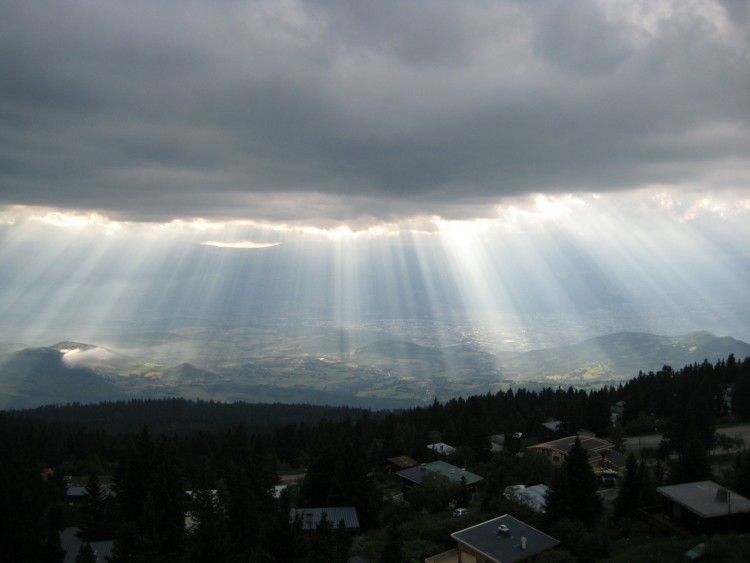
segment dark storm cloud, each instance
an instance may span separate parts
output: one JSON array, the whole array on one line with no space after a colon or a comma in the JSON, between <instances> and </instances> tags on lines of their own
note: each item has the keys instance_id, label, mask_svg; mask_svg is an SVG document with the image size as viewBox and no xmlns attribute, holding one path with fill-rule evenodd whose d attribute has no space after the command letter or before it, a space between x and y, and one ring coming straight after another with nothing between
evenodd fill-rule
<instances>
[{"instance_id":1,"label":"dark storm cloud","mask_svg":"<svg viewBox=\"0 0 750 563\"><path fill-rule=\"evenodd\" d=\"M750 53L747 10L742 2L653 2L638 11L633 3L559 2L184 2L42 1L0 3L0 205L19 204L97 210L117 219L150 220L195 217L317 222L392 219L419 214L468 217L486 214L489 203L523 193L622 190L653 184L710 189L748 188Z\"/></svg>"}]
</instances>

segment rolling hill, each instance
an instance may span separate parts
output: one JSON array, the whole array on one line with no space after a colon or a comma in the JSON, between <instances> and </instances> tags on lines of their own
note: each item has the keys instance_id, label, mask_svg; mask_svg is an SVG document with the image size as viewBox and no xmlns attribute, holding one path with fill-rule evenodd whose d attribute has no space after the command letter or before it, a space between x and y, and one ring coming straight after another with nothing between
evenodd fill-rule
<instances>
[{"instance_id":1,"label":"rolling hill","mask_svg":"<svg viewBox=\"0 0 750 563\"><path fill-rule=\"evenodd\" d=\"M435 348L373 334L370 341L346 353L327 355L332 349L331 338L316 335L298 340L293 352L284 345L271 356L272 335L264 334L263 356L247 351L254 346L235 333L239 345L233 349L232 338L222 344L228 351L222 364L214 354L204 367L194 361L166 365L147 358L128 355L95 345L66 341L47 347L15 349L0 355L0 408L24 408L53 403L94 402L132 397L142 398L176 396L227 401L276 402L302 402L375 408L404 407L433 400L491 392L512 387L530 387L565 385L590 388L635 377L640 371L655 371L666 365L676 368L706 360L713 362L733 354L739 359L750 356L750 345L737 339L700 332L674 337L626 332L599 337L565 347L496 356L466 345ZM221 334L212 334L211 343L220 340ZM197 349L209 344L198 342ZM362 341L362 334L351 340Z\"/></svg>"}]
</instances>

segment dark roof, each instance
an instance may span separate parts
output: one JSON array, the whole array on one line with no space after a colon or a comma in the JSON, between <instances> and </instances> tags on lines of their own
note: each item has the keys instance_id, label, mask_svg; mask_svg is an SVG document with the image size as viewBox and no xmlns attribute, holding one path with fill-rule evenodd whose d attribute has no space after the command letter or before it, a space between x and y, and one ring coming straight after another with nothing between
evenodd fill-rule
<instances>
[{"instance_id":1,"label":"dark roof","mask_svg":"<svg viewBox=\"0 0 750 563\"><path fill-rule=\"evenodd\" d=\"M739 494L725 488L712 481L702 481L668 486L657 487L657 492L679 504L694 513L704 518L717 517L740 513L750 513L750 500ZM728 497L723 497L719 490L727 491Z\"/></svg>"},{"instance_id":2,"label":"dark roof","mask_svg":"<svg viewBox=\"0 0 750 563\"><path fill-rule=\"evenodd\" d=\"M471 485L482 480L482 477L443 461L437 461L399 471L395 475L419 485L426 474L431 473L437 473L442 475L453 481L460 482L462 477L464 477L467 485Z\"/></svg>"},{"instance_id":3,"label":"dark roof","mask_svg":"<svg viewBox=\"0 0 750 563\"><path fill-rule=\"evenodd\" d=\"M66 490L66 496L71 497L81 497L85 496L86 492L86 487L82 486L69 486Z\"/></svg>"},{"instance_id":4,"label":"dark roof","mask_svg":"<svg viewBox=\"0 0 750 563\"><path fill-rule=\"evenodd\" d=\"M522 561L559 545L559 541L507 514L451 534L452 538L474 550L495 561L508 562ZM500 526L507 526L507 532L499 533ZM526 547L522 550L522 538L526 538Z\"/></svg>"},{"instance_id":5,"label":"dark roof","mask_svg":"<svg viewBox=\"0 0 750 563\"><path fill-rule=\"evenodd\" d=\"M606 458L608 462L617 469L621 470L625 468L627 463L627 459L625 455L615 450L610 449L606 451Z\"/></svg>"},{"instance_id":6,"label":"dark roof","mask_svg":"<svg viewBox=\"0 0 750 563\"><path fill-rule=\"evenodd\" d=\"M360 527L357 513L355 507L322 507L320 508L303 508L291 509L289 517L290 521L294 521L295 517L299 516L302 526L302 530L315 530L321 519L324 512L328 520L335 528L342 519L347 530L358 530Z\"/></svg>"},{"instance_id":7,"label":"dark roof","mask_svg":"<svg viewBox=\"0 0 750 563\"><path fill-rule=\"evenodd\" d=\"M418 465L418 461L417 461L412 458L408 456L399 456L395 457L388 458L389 462L394 465L401 468L407 468L412 467Z\"/></svg>"}]
</instances>

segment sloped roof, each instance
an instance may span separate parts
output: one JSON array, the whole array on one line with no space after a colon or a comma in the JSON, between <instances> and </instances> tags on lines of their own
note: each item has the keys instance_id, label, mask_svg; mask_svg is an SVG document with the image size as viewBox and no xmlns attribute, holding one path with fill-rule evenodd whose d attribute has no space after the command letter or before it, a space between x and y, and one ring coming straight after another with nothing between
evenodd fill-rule
<instances>
[{"instance_id":1,"label":"sloped roof","mask_svg":"<svg viewBox=\"0 0 750 563\"><path fill-rule=\"evenodd\" d=\"M524 560L556 546L560 543L558 540L507 514L451 534L455 540L497 562L510 563ZM500 525L508 528L505 533L499 533ZM522 538L525 538L525 550L522 546Z\"/></svg>"},{"instance_id":2,"label":"sloped roof","mask_svg":"<svg viewBox=\"0 0 750 563\"><path fill-rule=\"evenodd\" d=\"M723 487L709 480L668 486L658 487L657 492L704 518L708 518L724 516L731 514L750 513L750 500L741 495ZM720 488L728 493L727 500L723 500L719 492Z\"/></svg>"},{"instance_id":3,"label":"sloped roof","mask_svg":"<svg viewBox=\"0 0 750 563\"><path fill-rule=\"evenodd\" d=\"M582 447L589 452L590 458L593 453L614 448L613 444L605 440L593 437L583 436L569 436L552 441L532 446L528 449L553 449L565 454L568 454L574 443L576 438L579 438Z\"/></svg>"},{"instance_id":4,"label":"sloped roof","mask_svg":"<svg viewBox=\"0 0 750 563\"><path fill-rule=\"evenodd\" d=\"M607 459L620 469L625 466L626 460L625 456L613 449L615 445L605 440L594 437L579 435L577 436L570 436L532 446L527 449L540 449L553 450L561 453L567 455L575 442L575 439L578 438L582 447L587 451L589 462L596 462L602 459L602 454L606 455Z\"/></svg>"},{"instance_id":5,"label":"sloped roof","mask_svg":"<svg viewBox=\"0 0 750 563\"><path fill-rule=\"evenodd\" d=\"M418 465L418 462L412 458L408 456L398 456L396 457L387 458L389 462L394 465L401 468L407 468L412 467Z\"/></svg>"},{"instance_id":6,"label":"sloped roof","mask_svg":"<svg viewBox=\"0 0 750 563\"><path fill-rule=\"evenodd\" d=\"M455 482L460 482L463 476L467 485L471 485L482 480L482 477L443 461L433 462L399 471L396 475L417 484L421 484L423 476L428 473L437 473L442 475Z\"/></svg>"},{"instance_id":7,"label":"sloped roof","mask_svg":"<svg viewBox=\"0 0 750 563\"><path fill-rule=\"evenodd\" d=\"M436 443L427 445L427 448L439 453L446 455L453 453L456 449L452 446L448 444L441 442Z\"/></svg>"},{"instance_id":8,"label":"sloped roof","mask_svg":"<svg viewBox=\"0 0 750 563\"><path fill-rule=\"evenodd\" d=\"M327 519L335 528L342 519L347 530L358 530L360 526L357 513L355 507L335 507L303 508L291 509L289 517L291 523L298 515L301 521L302 530L314 530L322 519L322 515L325 513Z\"/></svg>"}]
</instances>

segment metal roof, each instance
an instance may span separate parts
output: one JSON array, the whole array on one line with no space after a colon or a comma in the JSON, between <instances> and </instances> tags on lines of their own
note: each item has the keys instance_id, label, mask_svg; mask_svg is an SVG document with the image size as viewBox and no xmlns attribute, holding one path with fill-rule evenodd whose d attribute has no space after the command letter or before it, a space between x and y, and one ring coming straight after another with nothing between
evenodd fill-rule
<instances>
[{"instance_id":1,"label":"metal roof","mask_svg":"<svg viewBox=\"0 0 750 563\"><path fill-rule=\"evenodd\" d=\"M480 553L494 561L503 563L521 561L534 556L542 552L555 547L560 543L558 540L507 514L451 534L455 540ZM525 550L523 546L522 538L525 538ZM506 531L500 532L501 525Z\"/></svg>"},{"instance_id":2,"label":"metal roof","mask_svg":"<svg viewBox=\"0 0 750 563\"><path fill-rule=\"evenodd\" d=\"M712 481L702 481L668 486L658 487L657 492L679 504L703 518L708 518L724 516L731 514L746 513L750 512L750 500L741 495L723 487ZM728 497L724 497L720 490L726 491Z\"/></svg>"},{"instance_id":3,"label":"metal roof","mask_svg":"<svg viewBox=\"0 0 750 563\"><path fill-rule=\"evenodd\" d=\"M482 477L443 461L433 462L399 471L395 474L416 484L421 484L423 476L428 473L437 473L442 475L455 482L460 482L463 476L467 485L472 485L482 480Z\"/></svg>"},{"instance_id":4,"label":"metal roof","mask_svg":"<svg viewBox=\"0 0 750 563\"><path fill-rule=\"evenodd\" d=\"M613 444L607 441L598 438L585 436L569 436L552 441L532 446L529 449L539 448L552 449L568 454L576 439L578 438L582 447L589 452L589 457L592 457L592 453L613 448Z\"/></svg>"},{"instance_id":5,"label":"metal roof","mask_svg":"<svg viewBox=\"0 0 750 563\"><path fill-rule=\"evenodd\" d=\"M412 467L418 465L418 462L412 458L408 456L399 456L395 457L388 458L389 462L401 468L405 468Z\"/></svg>"},{"instance_id":6,"label":"metal roof","mask_svg":"<svg viewBox=\"0 0 750 563\"><path fill-rule=\"evenodd\" d=\"M303 508L291 509L289 517L291 523L298 515L301 521L302 530L315 530L325 512L328 522L329 520L335 528L342 519L347 530L358 530L360 526L357 513L355 507L335 507Z\"/></svg>"}]
</instances>

